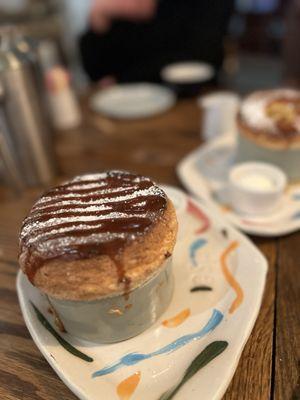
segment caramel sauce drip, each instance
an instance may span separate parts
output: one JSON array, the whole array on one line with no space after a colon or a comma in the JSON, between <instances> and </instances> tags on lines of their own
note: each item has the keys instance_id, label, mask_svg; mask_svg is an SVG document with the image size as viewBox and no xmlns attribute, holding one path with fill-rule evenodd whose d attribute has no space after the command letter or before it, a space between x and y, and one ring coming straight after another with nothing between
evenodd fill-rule
<instances>
[{"instance_id":1,"label":"caramel sauce drip","mask_svg":"<svg viewBox=\"0 0 300 400\"><path fill-rule=\"evenodd\" d=\"M52 189L45 193L36 203L23 223L20 235L20 258L28 277L32 283L37 270L46 262L54 259L73 260L86 259L101 255L107 255L113 260L118 272L118 281L124 285L125 294L130 291L130 280L126 277L122 263L120 262L123 249L129 242L146 233L161 216L166 207L167 201L165 194L150 179L125 172L112 171L106 173L76 177L71 181Z\"/></svg>"}]
</instances>

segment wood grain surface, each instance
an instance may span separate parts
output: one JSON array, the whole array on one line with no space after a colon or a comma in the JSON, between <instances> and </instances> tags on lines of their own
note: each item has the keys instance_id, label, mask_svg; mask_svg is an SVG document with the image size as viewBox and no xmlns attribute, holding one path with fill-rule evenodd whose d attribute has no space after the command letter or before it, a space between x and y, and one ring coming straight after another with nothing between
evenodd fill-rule
<instances>
[{"instance_id":1,"label":"wood grain surface","mask_svg":"<svg viewBox=\"0 0 300 400\"><path fill-rule=\"evenodd\" d=\"M244 350L236 372L224 398L226 400L262 400L273 399L280 400L299 399L300 311L300 233L295 233L284 238L276 239L252 239L269 260L269 268L266 288L260 313L256 324ZM197 108L194 100L182 101L171 111L155 118L132 122L123 122L110 120L92 113L84 102L84 121L80 129L64 133L56 132L56 145L61 176L57 180L76 174L113 168L123 168L150 176L159 182L180 185L175 172L175 167L179 160L201 143L200 132L200 112ZM56 375L44 359L32 340L24 324L18 302L15 287L15 279L18 268L17 262L18 244L17 240L20 224L33 201L43 189L31 190L17 197L2 187L0 194L0 400L70 400L76 398ZM107 400L100 395L99 399Z\"/></svg>"},{"instance_id":2,"label":"wood grain surface","mask_svg":"<svg viewBox=\"0 0 300 400\"><path fill-rule=\"evenodd\" d=\"M293 235L288 237L280 239L278 253L278 269L276 287L277 285L276 300L274 349L275 353L275 380L274 384L275 394L275 399L280 400L289 399L296 400L300 399L300 379L299 375L300 363L300 256L300 244L299 235Z\"/></svg>"}]
</instances>

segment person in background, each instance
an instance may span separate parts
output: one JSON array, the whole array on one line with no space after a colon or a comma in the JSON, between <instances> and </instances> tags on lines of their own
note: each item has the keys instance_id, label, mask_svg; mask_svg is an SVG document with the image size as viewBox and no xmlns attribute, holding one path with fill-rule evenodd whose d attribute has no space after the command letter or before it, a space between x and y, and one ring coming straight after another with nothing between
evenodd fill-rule
<instances>
[{"instance_id":1,"label":"person in background","mask_svg":"<svg viewBox=\"0 0 300 400\"><path fill-rule=\"evenodd\" d=\"M198 60L210 63L217 69L221 68L223 57L223 40L234 4L234 0L121 0L93 0L91 5L90 18L90 28L80 37L80 51L84 69L92 81L99 81L111 77L120 82L147 81L159 81L159 72L166 65L172 62Z\"/></svg>"},{"instance_id":2,"label":"person in background","mask_svg":"<svg viewBox=\"0 0 300 400\"><path fill-rule=\"evenodd\" d=\"M286 84L300 87L300 55L299 48L300 26L300 0L292 0L289 6L287 11L285 25L286 23L286 30L283 43L284 72L284 76Z\"/></svg>"}]
</instances>

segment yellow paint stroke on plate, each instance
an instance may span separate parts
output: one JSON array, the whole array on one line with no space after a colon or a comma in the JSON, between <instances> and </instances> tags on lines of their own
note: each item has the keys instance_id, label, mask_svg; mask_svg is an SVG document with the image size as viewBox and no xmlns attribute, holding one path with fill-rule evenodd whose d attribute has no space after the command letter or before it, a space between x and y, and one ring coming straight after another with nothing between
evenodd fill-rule
<instances>
[{"instance_id":1,"label":"yellow paint stroke on plate","mask_svg":"<svg viewBox=\"0 0 300 400\"><path fill-rule=\"evenodd\" d=\"M190 310L191 309L187 308L172 318L169 319L162 322L163 325L168 328L173 328L178 326L182 324L190 315Z\"/></svg>"},{"instance_id":2,"label":"yellow paint stroke on plate","mask_svg":"<svg viewBox=\"0 0 300 400\"><path fill-rule=\"evenodd\" d=\"M140 381L141 377L141 372L137 372L135 373L124 380L117 386L117 393L120 399L121 400L129 400L133 394L137 387Z\"/></svg>"},{"instance_id":3,"label":"yellow paint stroke on plate","mask_svg":"<svg viewBox=\"0 0 300 400\"><path fill-rule=\"evenodd\" d=\"M230 271L227 264L227 260L229 255L235 250L236 250L239 245L238 241L233 241L222 254L221 257L221 264L222 270L227 281L231 287L232 287L236 294L236 298L235 299L231 305L229 311L229 313L233 313L241 304L243 300L244 296L243 290L233 275Z\"/></svg>"}]
</instances>

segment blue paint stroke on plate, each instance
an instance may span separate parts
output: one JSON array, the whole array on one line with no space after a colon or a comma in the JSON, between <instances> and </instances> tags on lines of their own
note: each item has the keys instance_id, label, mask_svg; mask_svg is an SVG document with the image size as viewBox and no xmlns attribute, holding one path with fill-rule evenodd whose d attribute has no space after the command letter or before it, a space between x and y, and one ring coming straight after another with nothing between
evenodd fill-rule
<instances>
[{"instance_id":1,"label":"blue paint stroke on plate","mask_svg":"<svg viewBox=\"0 0 300 400\"><path fill-rule=\"evenodd\" d=\"M207 244L207 240L203 239L196 239L190 246L190 257L192 261L193 265L194 266L196 267L197 266L196 255L197 251L205 245Z\"/></svg>"},{"instance_id":2,"label":"blue paint stroke on plate","mask_svg":"<svg viewBox=\"0 0 300 400\"><path fill-rule=\"evenodd\" d=\"M122 357L119 362L116 363L95 372L92 375L93 378L109 374L125 366L131 366L136 364L147 359L164 354L173 352L193 341L198 340L207 334L212 331L219 325L223 318L223 314L218 310L214 309L212 314L209 320L205 326L195 333L182 336L174 341L158 350L151 353L146 354L136 353L131 353Z\"/></svg>"},{"instance_id":3,"label":"blue paint stroke on plate","mask_svg":"<svg viewBox=\"0 0 300 400\"><path fill-rule=\"evenodd\" d=\"M293 194L293 199L297 201L300 201L300 193L297 193Z\"/></svg>"}]
</instances>

